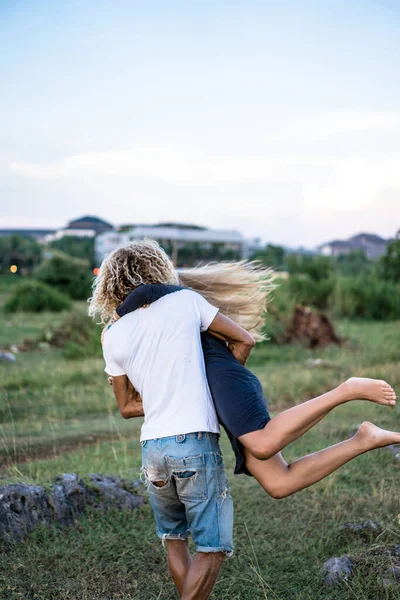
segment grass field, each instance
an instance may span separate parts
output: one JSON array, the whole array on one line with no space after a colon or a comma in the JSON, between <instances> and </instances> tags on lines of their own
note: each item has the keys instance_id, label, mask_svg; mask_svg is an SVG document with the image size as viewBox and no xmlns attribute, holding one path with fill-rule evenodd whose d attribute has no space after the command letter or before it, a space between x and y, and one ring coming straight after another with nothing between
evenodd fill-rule
<instances>
[{"instance_id":1,"label":"grass field","mask_svg":"<svg viewBox=\"0 0 400 600\"><path fill-rule=\"evenodd\" d=\"M387 449L363 455L318 485L281 501L271 500L250 477L229 475L235 507L235 554L224 566L213 596L213 600L319 600L348 599L372 600L400 598L400 587L384 590L379 575L380 561L364 558L365 551L373 546L400 542L400 466ZM0 363L1 390L0 411L0 483L23 481L48 484L61 472L119 474L136 480L140 468L139 420L124 421L119 415L110 389L107 384L101 359L66 361L59 350L19 353L16 364ZM21 543L0 545L0 600L168 600L177 597L165 569L165 552L156 538L150 507L146 504L131 515L115 511L104 514L88 513L75 528L37 529ZM266 343L255 350L249 365L261 379L273 413L323 392L353 374L387 379L400 393L400 323L371 323L339 322L339 332L350 340L346 347L313 352L298 346L279 347ZM400 409L391 410L364 402L354 402L336 410L303 438L286 449L285 458L292 459L348 437L362 420L371 420L386 428L400 430ZM36 335L55 320L61 323L63 316L46 314L37 316L20 315L1 316L0 348ZM356 578L339 589L328 589L321 584L318 573L325 559L347 553L361 557ZM340 524L351 521L360 522L368 518L384 523L384 533L367 545L357 539L345 538L339 531ZM232 471L234 457L224 436L222 442L227 470ZM307 358L329 359L332 368L309 368Z\"/></svg>"}]
</instances>

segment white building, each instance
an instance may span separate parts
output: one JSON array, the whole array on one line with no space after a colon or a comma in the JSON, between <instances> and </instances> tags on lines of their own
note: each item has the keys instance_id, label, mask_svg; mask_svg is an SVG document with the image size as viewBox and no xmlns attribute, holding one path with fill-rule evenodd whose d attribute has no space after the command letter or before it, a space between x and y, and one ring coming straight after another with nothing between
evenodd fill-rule
<instances>
[{"instance_id":1,"label":"white building","mask_svg":"<svg viewBox=\"0 0 400 600\"><path fill-rule=\"evenodd\" d=\"M176 265L179 249L190 243L198 243L203 250L210 249L216 243L226 250L233 250L242 258L246 258L249 253L249 246L247 241L241 233L237 231L206 229L207 228L194 227L172 224L174 225L145 226L147 225L133 226L121 231L107 231L96 236L95 243L95 248L96 260L100 264L104 257L116 248L124 246L135 240L141 240L145 238L150 238L157 241L162 245L168 245L172 247L172 258Z\"/></svg>"}]
</instances>

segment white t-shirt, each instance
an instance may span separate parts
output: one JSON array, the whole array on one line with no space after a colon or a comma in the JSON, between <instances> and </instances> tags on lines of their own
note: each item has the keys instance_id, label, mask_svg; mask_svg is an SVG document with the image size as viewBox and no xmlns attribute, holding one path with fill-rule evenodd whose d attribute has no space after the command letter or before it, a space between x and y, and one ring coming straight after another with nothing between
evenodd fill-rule
<instances>
[{"instance_id":1,"label":"white t-shirt","mask_svg":"<svg viewBox=\"0 0 400 600\"><path fill-rule=\"evenodd\" d=\"M141 441L145 440L201 431L220 433L218 421L206 377L204 359L201 344L200 332L209 328L219 309L210 304L200 295L190 290L182 290L163 297L146 308L141 308L122 317L104 335L103 352L106 363L105 371L112 376L127 375L132 384L142 397L145 419L141 432Z\"/></svg>"}]
</instances>

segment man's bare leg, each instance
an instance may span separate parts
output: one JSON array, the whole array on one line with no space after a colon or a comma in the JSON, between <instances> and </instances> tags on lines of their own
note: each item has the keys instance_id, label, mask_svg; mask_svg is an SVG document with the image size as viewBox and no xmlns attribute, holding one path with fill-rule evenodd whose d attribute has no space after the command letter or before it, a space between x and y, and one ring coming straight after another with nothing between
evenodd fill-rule
<instances>
[{"instance_id":1,"label":"man's bare leg","mask_svg":"<svg viewBox=\"0 0 400 600\"><path fill-rule=\"evenodd\" d=\"M179 594L180 598L182 596L186 579L188 575L192 562L187 540L167 540L168 560L168 564L169 570Z\"/></svg>"},{"instance_id":2,"label":"man's bare leg","mask_svg":"<svg viewBox=\"0 0 400 600\"><path fill-rule=\"evenodd\" d=\"M240 436L240 441L250 452L255 457L261 460L267 460L279 452L290 443L297 439L312 427L335 407L355 399L364 399L381 405L392 406L396 404L396 395L391 386L384 381L365 378L351 378L334 389L318 397L290 408L277 415L262 429Z\"/></svg>"},{"instance_id":3,"label":"man's bare leg","mask_svg":"<svg viewBox=\"0 0 400 600\"><path fill-rule=\"evenodd\" d=\"M352 459L370 450L396 443L400 443L400 433L392 432L381 429L370 423L365 422L360 427L357 433L351 438L337 444L301 458L288 465L280 453L268 460L262 461L257 459L245 448L246 466L264 489L274 498L283 498L309 486L324 478Z\"/></svg>"},{"instance_id":4,"label":"man's bare leg","mask_svg":"<svg viewBox=\"0 0 400 600\"><path fill-rule=\"evenodd\" d=\"M223 562L225 558L225 554L221 552L215 552L205 553L199 552L194 557L185 583L182 600L208 600L214 587Z\"/></svg>"}]
</instances>

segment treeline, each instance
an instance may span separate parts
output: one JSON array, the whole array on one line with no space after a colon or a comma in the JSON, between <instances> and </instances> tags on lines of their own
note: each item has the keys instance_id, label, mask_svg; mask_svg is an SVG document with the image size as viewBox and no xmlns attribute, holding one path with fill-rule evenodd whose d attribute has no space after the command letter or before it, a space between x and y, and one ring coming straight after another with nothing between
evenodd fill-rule
<instances>
[{"instance_id":1,"label":"treeline","mask_svg":"<svg viewBox=\"0 0 400 600\"><path fill-rule=\"evenodd\" d=\"M333 257L287 252L284 248L270 244L250 257L272 267L282 275L281 284L275 295L275 304L280 300L287 305L295 303L302 304L328 311L334 316L384 320L400 318L400 235L388 244L386 253L378 260L370 260L360 251ZM30 275L29 279L7 306L7 310L64 310L73 300L88 299L93 279L93 240L79 240L75 238L64 238L54 246L42 246L32 239L19 236L0 237L0 271L1 275L10 274L10 267L15 264L18 268L12 279L22 275ZM212 259L211 253L220 252L218 260L235 260L236 256L219 248L210 248L209 254L204 255L200 247L193 245L187 252L186 260L191 263L205 262Z\"/></svg>"},{"instance_id":2,"label":"treeline","mask_svg":"<svg viewBox=\"0 0 400 600\"><path fill-rule=\"evenodd\" d=\"M398 235L388 246L385 254L378 260L369 260L362 251L353 252L335 257L316 255L318 256L285 252L282 247L269 245L260 252L255 253L252 258L260 260L265 264L273 267L283 274L280 289L276 292L275 297L286 297L288 302L306 305L331 312L332 316L384 320L400 318L400 236Z\"/></svg>"}]
</instances>

